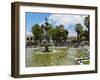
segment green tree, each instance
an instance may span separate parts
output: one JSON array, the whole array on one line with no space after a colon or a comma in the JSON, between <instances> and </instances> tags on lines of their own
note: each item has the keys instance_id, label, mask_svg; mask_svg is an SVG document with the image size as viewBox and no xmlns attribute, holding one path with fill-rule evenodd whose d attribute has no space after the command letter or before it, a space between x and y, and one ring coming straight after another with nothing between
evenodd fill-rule
<instances>
[{"instance_id":1,"label":"green tree","mask_svg":"<svg viewBox=\"0 0 100 80\"><path fill-rule=\"evenodd\" d=\"M64 29L64 25L60 25L59 27L59 31L60 31L59 35L61 38L61 40L66 40L68 37L68 30L66 29Z\"/></svg>"},{"instance_id":2,"label":"green tree","mask_svg":"<svg viewBox=\"0 0 100 80\"><path fill-rule=\"evenodd\" d=\"M83 35L87 38L85 39L89 41L89 34L90 26L89 28L90 24L90 16L86 16L84 20L84 23L87 29L86 31L85 29L85 34Z\"/></svg>"},{"instance_id":3,"label":"green tree","mask_svg":"<svg viewBox=\"0 0 100 80\"><path fill-rule=\"evenodd\" d=\"M34 26L33 24L32 31L32 32L34 35L35 44L38 44L37 40L38 41L40 41L42 36L40 35L43 33L41 29L41 26L39 24L35 24Z\"/></svg>"},{"instance_id":4,"label":"green tree","mask_svg":"<svg viewBox=\"0 0 100 80\"><path fill-rule=\"evenodd\" d=\"M54 33L53 36L54 34L53 38L56 40L57 44L60 43L58 44L63 44L64 42L64 40L65 42L68 37L68 30L63 28L65 27L62 25L58 25L60 26L56 26L53 33Z\"/></svg>"},{"instance_id":5,"label":"green tree","mask_svg":"<svg viewBox=\"0 0 100 80\"><path fill-rule=\"evenodd\" d=\"M68 37L68 33L69 33L67 29L65 29L64 32L64 39L67 39Z\"/></svg>"},{"instance_id":6,"label":"green tree","mask_svg":"<svg viewBox=\"0 0 100 80\"><path fill-rule=\"evenodd\" d=\"M42 39L43 29L43 27L45 27L47 31L47 33L45 33L49 36L47 37L52 37L53 41L57 43L61 43L61 41L63 41L67 39L68 37L68 30L63 28L65 27L63 25L53 26L52 24L48 23L48 27L47 27L43 25L39 26L41 25L37 24L33 25L32 30L33 35L34 34L35 45L36 43L38 46L37 39L40 43Z\"/></svg>"},{"instance_id":7,"label":"green tree","mask_svg":"<svg viewBox=\"0 0 100 80\"><path fill-rule=\"evenodd\" d=\"M54 26L51 24L49 24L48 27L48 32L49 36L52 36L53 34Z\"/></svg>"},{"instance_id":8,"label":"green tree","mask_svg":"<svg viewBox=\"0 0 100 80\"><path fill-rule=\"evenodd\" d=\"M76 24L75 29L75 30L77 33L77 39L79 43L80 41L82 36L81 35L83 31L83 28L81 24L80 23Z\"/></svg>"},{"instance_id":9,"label":"green tree","mask_svg":"<svg viewBox=\"0 0 100 80\"><path fill-rule=\"evenodd\" d=\"M88 29L89 31L89 29L90 21L89 23L90 17L88 16L86 16L84 20L84 23Z\"/></svg>"},{"instance_id":10,"label":"green tree","mask_svg":"<svg viewBox=\"0 0 100 80\"><path fill-rule=\"evenodd\" d=\"M57 40L55 41L59 40L59 34L60 32L58 27L56 25L56 27L52 29L52 35L51 33L53 40Z\"/></svg>"},{"instance_id":11,"label":"green tree","mask_svg":"<svg viewBox=\"0 0 100 80\"><path fill-rule=\"evenodd\" d=\"M83 35L85 38L85 40L89 41L89 35L88 30L85 30Z\"/></svg>"}]
</instances>

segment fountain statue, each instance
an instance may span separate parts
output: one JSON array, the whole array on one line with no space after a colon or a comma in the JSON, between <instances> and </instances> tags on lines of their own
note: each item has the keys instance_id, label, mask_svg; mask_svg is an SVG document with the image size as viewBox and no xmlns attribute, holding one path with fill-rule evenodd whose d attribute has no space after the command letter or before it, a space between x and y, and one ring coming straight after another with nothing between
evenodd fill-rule
<instances>
[{"instance_id":1,"label":"fountain statue","mask_svg":"<svg viewBox=\"0 0 100 80\"><path fill-rule=\"evenodd\" d=\"M45 47L44 53L45 52L50 52L49 48L48 47L52 45L53 45L53 41L51 35L48 34L48 28L49 24L47 18L45 18L46 22L44 23L46 24L41 26L43 32L42 37L41 45Z\"/></svg>"}]
</instances>

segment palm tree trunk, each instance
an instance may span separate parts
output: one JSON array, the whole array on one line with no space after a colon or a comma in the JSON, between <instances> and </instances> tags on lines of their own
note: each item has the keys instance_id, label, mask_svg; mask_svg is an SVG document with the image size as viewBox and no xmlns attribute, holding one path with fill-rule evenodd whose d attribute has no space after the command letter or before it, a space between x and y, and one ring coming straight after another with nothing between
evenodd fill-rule
<instances>
[{"instance_id":1,"label":"palm tree trunk","mask_svg":"<svg viewBox=\"0 0 100 80\"><path fill-rule=\"evenodd\" d=\"M79 48L80 39L80 35L81 34L77 33L77 42L78 40L77 44L78 42L78 46Z\"/></svg>"}]
</instances>

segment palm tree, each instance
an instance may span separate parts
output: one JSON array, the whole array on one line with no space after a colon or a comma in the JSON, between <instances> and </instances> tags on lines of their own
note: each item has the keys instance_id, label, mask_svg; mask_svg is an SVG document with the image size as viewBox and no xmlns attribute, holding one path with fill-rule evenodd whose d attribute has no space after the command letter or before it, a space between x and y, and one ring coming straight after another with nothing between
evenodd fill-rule
<instances>
[{"instance_id":1,"label":"palm tree","mask_svg":"<svg viewBox=\"0 0 100 80\"><path fill-rule=\"evenodd\" d=\"M59 26L60 32L64 32L64 25L61 25Z\"/></svg>"},{"instance_id":2,"label":"palm tree","mask_svg":"<svg viewBox=\"0 0 100 80\"><path fill-rule=\"evenodd\" d=\"M90 24L89 20L90 22L90 16L86 16L84 20L84 23L87 29L86 32L87 36L86 34L86 37L89 42L89 36Z\"/></svg>"},{"instance_id":3,"label":"palm tree","mask_svg":"<svg viewBox=\"0 0 100 80\"><path fill-rule=\"evenodd\" d=\"M68 37L68 30L66 29L64 29L64 25L59 25L59 32L60 30L58 38L59 36L60 39L60 43L63 44L65 43Z\"/></svg>"},{"instance_id":4,"label":"palm tree","mask_svg":"<svg viewBox=\"0 0 100 80\"><path fill-rule=\"evenodd\" d=\"M77 33L77 41L80 42L81 34L83 30L83 28L81 24L80 23L76 24L75 29L75 30Z\"/></svg>"},{"instance_id":5,"label":"palm tree","mask_svg":"<svg viewBox=\"0 0 100 80\"><path fill-rule=\"evenodd\" d=\"M88 16L86 16L84 20L84 23L88 29L89 31L89 27L90 23L89 21L90 17Z\"/></svg>"}]
</instances>

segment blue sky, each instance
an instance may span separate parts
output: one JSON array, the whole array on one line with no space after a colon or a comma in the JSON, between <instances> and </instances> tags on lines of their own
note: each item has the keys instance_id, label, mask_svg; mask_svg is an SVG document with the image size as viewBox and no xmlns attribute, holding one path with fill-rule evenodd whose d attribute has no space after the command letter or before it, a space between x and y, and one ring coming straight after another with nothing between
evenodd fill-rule
<instances>
[{"instance_id":1,"label":"blue sky","mask_svg":"<svg viewBox=\"0 0 100 80\"><path fill-rule=\"evenodd\" d=\"M83 24L81 25L85 28L84 29L86 28L83 22L84 22L84 18L88 15L73 15L63 14L59 14L45 13L40 13L26 12L25 16L26 24L26 32L29 33L30 33L33 25L36 24L41 24L39 25L44 24L45 20L45 18L48 18L49 23L53 24L54 25L60 25L61 24L65 26L63 27L69 31L69 36L76 36L77 34L75 31L75 25L78 23Z\"/></svg>"},{"instance_id":2,"label":"blue sky","mask_svg":"<svg viewBox=\"0 0 100 80\"><path fill-rule=\"evenodd\" d=\"M45 21L45 17L46 17L50 16L49 12L48 14L34 13L28 12L26 14L26 32L30 32L32 28L33 25L35 24L39 24L44 21Z\"/></svg>"}]
</instances>

